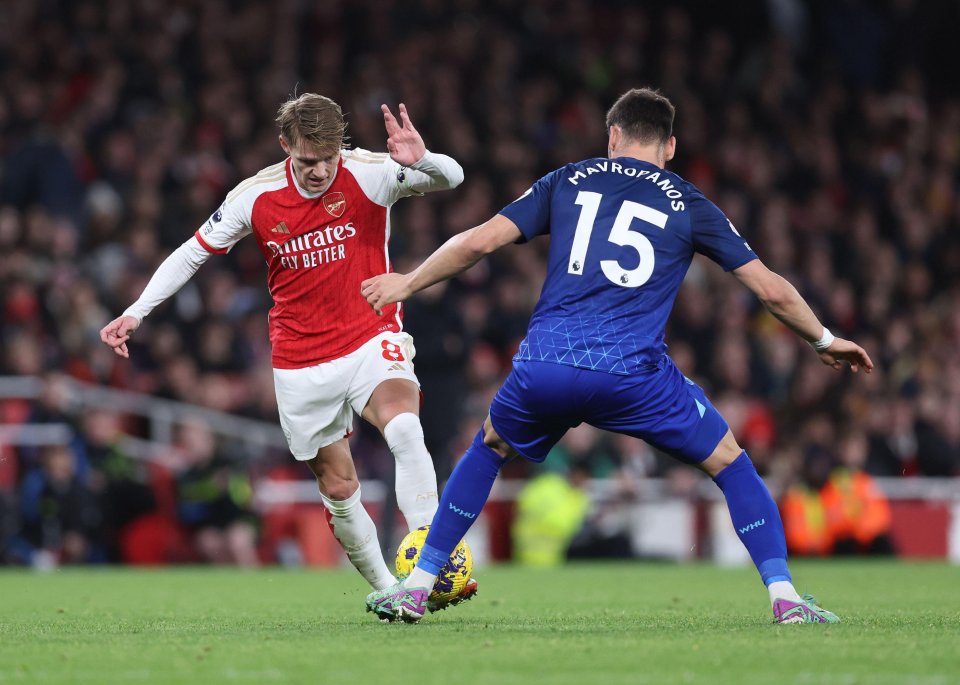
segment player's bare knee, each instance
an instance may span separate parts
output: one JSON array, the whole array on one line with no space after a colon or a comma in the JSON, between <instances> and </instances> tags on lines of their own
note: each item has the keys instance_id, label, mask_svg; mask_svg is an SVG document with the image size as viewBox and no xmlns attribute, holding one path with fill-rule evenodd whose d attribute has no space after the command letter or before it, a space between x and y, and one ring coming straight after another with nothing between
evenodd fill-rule
<instances>
[{"instance_id":1,"label":"player's bare knee","mask_svg":"<svg viewBox=\"0 0 960 685\"><path fill-rule=\"evenodd\" d=\"M338 451L322 448L318 456L305 462L316 478L320 492L327 498L334 501L344 501L354 494L360 486L348 452L341 453Z\"/></svg>"},{"instance_id":2,"label":"player's bare knee","mask_svg":"<svg viewBox=\"0 0 960 685\"><path fill-rule=\"evenodd\" d=\"M496 433L488 416L483 425L484 439L484 444L493 450L505 460L511 459L518 453Z\"/></svg>"},{"instance_id":3,"label":"player's bare knee","mask_svg":"<svg viewBox=\"0 0 960 685\"><path fill-rule=\"evenodd\" d=\"M333 475L327 475L317 479L321 493L328 499L334 501L344 501L349 499L357 490L360 486L359 481L355 478L344 478Z\"/></svg>"},{"instance_id":4,"label":"player's bare knee","mask_svg":"<svg viewBox=\"0 0 960 685\"><path fill-rule=\"evenodd\" d=\"M720 472L736 460L743 451L729 429L723 438L709 457L701 463L700 468L712 477L716 477Z\"/></svg>"},{"instance_id":5,"label":"player's bare knee","mask_svg":"<svg viewBox=\"0 0 960 685\"><path fill-rule=\"evenodd\" d=\"M363 410L361 416L382 433L387 425L397 416L404 413L412 413L419 416L420 402L419 389L417 385L407 380L396 379L382 382L375 389Z\"/></svg>"},{"instance_id":6,"label":"player's bare knee","mask_svg":"<svg viewBox=\"0 0 960 685\"><path fill-rule=\"evenodd\" d=\"M364 416L367 420L383 434L387 426L396 418L404 414L412 414L419 417L419 407L417 403L400 401L384 405Z\"/></svg>"}]
</instances>

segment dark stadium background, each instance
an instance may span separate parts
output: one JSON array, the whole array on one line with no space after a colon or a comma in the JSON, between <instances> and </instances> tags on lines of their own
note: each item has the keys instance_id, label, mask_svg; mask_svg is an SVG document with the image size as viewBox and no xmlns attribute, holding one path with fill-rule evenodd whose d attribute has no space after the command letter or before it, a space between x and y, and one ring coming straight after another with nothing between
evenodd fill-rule
<instances>
[{"instance_id":1,"label":"dark stadium background","mask_svg":"<svg viewBox=\"0 0 960 685\"><path fill-rule=\"evenodd\" d=\"M265 268L253 240L207 263L185 288L144 322L123 361L99 342L98 330L134 300L157 265L211 214L234 184L282 158L273 120L278 104L292 92L319 91L344 105L352 144L377 151L385 147L379 104L405 102L428 147L460 160L467 179L456 191L401 202L394 208L391 250L396 269L404 272L448 237L487 218L560 163L605 154L604 110L625 89L646 84L660 88L677 105L678 156L670 168L698 185L724 210L767 264L794 282L832 331L862 343L878 366L871 376L832 372L801 342L763 313L747 291L707 261L694 262L668 329L669 349L682 369L704 386L777 493L800 481L806 466L853 452L898 500L893 531L924 520L946 528L957 482L960 471L960 109L955 53L960 3L911 1L625 2L552 1L262 2L181 0L11 1L0 12L0 557L8 563L32 563L21 543L25 509L51 459L76 475L80 490L72 502L92 560L196 560L177 532L177 479L192 455L213 452L244 502L264 477L291 482L308 477L279 440L267 341ZM459 279L408 302L405 324L416 340L425 432L442 478L475 430L508 367L542 283L546 241L505 250ZM634 441L583 431L550 460L637 493L651 477L684 496L699 497L699 481ZM360 422L352 446L364 482L392 484L392 459L378 435ZM296 505L283 504L258 523L264 561L285 560L284 530ZM279 500L315 487L294 485L273 492ZM919 552L946 555L946 542L933 540ZM516 463L506 476L527 478L531 469ZM509 507L492 518L504 531Z\"/></svg>"}]
</instances>

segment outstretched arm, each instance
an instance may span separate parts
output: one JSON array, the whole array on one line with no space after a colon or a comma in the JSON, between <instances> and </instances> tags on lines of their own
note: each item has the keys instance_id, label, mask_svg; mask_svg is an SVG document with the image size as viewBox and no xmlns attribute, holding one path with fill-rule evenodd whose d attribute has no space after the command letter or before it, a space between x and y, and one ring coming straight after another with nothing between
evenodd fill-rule
<instances>
[{"instance_id":1,"label":"outstretched arm","mask_svg":"<svg viewBox=\"0 0 960 685\"><path fill-rule=\"evenodd\" d=\"M387 148L392 160L402 167L398 181L402 187L414 193L423 193L454 188L463 181L464 175L461 166L454 160L448 156L428 151L422 137L412 124L405 106L402 102L399 107L401 121L398 123L387 104L381 105L387 136Z\"/></svg>"},{"instance_id":2,"label":"outstretched arm","mask_svg":"<svg viewBox=\"0 0 960 685\"><path fill-rule=\"evenodd\" d=\"M517 241L522 234L514 222L499 214L486 222L452 237L427 258L418 268L409 274L387 273L365 280L361 285L361 293L378 315L385 306L405 299L429 286L452 277L468 269L485 256L505 245Z\"/></svg>"},{"instance_id":3,"label":"outstretched arm","mask_svg":"<svg viewBox=\"0 0 960 685\"><path fill-rule=\"evenodd\" d=\"M843 362L848 362L855 373L862 367L869 373L874 365L868 354L854 342L833 336L820 322L807 303L794 287L787 280L767 268L758 258L736 269L732 273L757 296L767 309L779 320L813 346L822 362L834 368L841 368Z\"/></svg>"},{"instance_id":4,"label":"outstretched arm","mask_svg":"<svg viewBox=\"0 0 960 685\"><path fill-rule=\"evenodd\" d=\"M191 237L163 261L148 283L138 300L121 315L106 325L100 332L101 340L115 351L117 355L128 358L129 354L126 343L145 317L159 304L178 291L207 259L211 254L201 246L196 237Z\"/></svg>"}]
</instances>

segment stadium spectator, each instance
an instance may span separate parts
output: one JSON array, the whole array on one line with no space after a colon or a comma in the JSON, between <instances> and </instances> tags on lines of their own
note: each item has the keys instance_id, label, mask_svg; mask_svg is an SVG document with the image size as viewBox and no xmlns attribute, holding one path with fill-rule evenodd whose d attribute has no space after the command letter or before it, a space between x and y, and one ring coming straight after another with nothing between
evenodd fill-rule
<instances>
[{"instance_id":1,"label":"stadium spectator","mask_svg":"<svg viewBox=\"0 0 960 685\"><path fill-rule=\"evenodd\" d=\"M121 417L115 412L97 409L87 412L83 418L80 446L84 452L90 471L87 479L92 492L96 494L103 521L104 543L108 561L121 561L121 539L126 528L139 518L157 510L157 503L151 485L151 474L148 462L135 460L125 452L122 445Z\"/></svg>"},{"instance_id":2,"label":"stadium spectator","mask_svg":"<svg viewBox=\"0 0 960 685\"><path fill-rule=\"evenodd\" d=\"M891 536L891 511L889 503L870 475L864 471L869 445L867 437L857 430L848 430L837 439L836 455L823 444L817 444L807 449L799 479L787 489L780 504L790 554L805 556L824 556L830 554L894 554L894 548Z\"/></svg>"},{"instance_id":3,"label":"stadium spectator","mask_svg":"<svg viewBox=\"0 0 960 685\"><path fill-rule=\"evenodd\" d=\"M610 492L602 494L591 493L590 506L582 523L567 546L566 559L628 558L633 556L628 505L636 499L635 483L626 473L619 471L607 475L613 487ZM589 459L580 459L569 466L568 480L577 488L586 489L595 467Z\"/></svg>"},{"instance_id":4,"label":"stadium spectator","mask_svg":"<svg viewBox=\"0 0 960 685\"><path fill-rule=\"evenodd\" d=\"M565 560L569 546L585 522L590 505L590 498L584 487L584 471L571 471L571 479L557 472L542 473L528 481L517 495L516 512L511 531L514 557L518 563L533 566L547 566L558 565Z\"/></svg>"},{"instance_id":5,"label":"stadium spectator","mask_svg":"<svg viewBox=\"0 0 960 685\"><path fill-rule=\"evenodd\" d=\"M542 468L556 470L562 473L586 469L586 477L607 478L614 475L619 465L614 452L608 445L607 434L583 422L578 426L570 429L550 451L549 458L543 462Z\"/></svg>"},{"instance_id":6,"label":"stadium spectator","mask_svg":"<svg viewBox=\"0 0 960 685\"><path fill-rule=\"evenodd\" d=\"M831 454L821 447L811 447L804 457L801 472L797 481L788 487L779 504L789 553L793 556L825 556L833 549L833 538L825 504L821 492L828 480L834 464Z\"/></svg>"},{"instance_id":7,"label":"stadium spectator","mask_svg":"<svg viewBox=\"0 0 960 685\"><path fill-rule=\"evenodd\" d=\"M534 565L553 565L567 558L624 558L632 554L621 505L634 497L635 472L621 467L618 454L607 441L604 433L587 424L571 428L551 451L548 460L534 469L535 475L517 496L517 515L512 528L513 554L519 562ZM591 479L610 479L614 487L602 497L593 497L589 487ZM643 443L633 440L620 446L626 449L642 447Z\"/></svg>"},{"instance_id":8,"label":"stadium spectator","mask_svg":"<svg viewBox=\"0 0 960 685\"><path fill-rule=\"evenodd\" d=\"M177 513L181 522L187 527L200 558L205 562L217 564L231 564L250 567L257 565L255 518L251 509L252 493L249 477L236 463L218 452L215 438L207 426L199 422L189 422L181 428L179 438L180 456L183 461L182 468L176 476Z\"/></svg>"},{"instance_id":9,"label":"stadium spectator","mask_svg":"<svg viewBox=\"0 0 960 685\"><path fill-rule=\"evenodd\" d=\"M869 554L892 555L894 550L891 534L892 522L890 504L871 476L863 470L867 454L867 441L861 433L852 431L840 437L838 444L839 465L832 472L820 492L822 502L831 541L831 551L835 554Z\"/></svg>"},{"instance_id":10,"label":"stadium spectator","mask_svg":"<svg viewBox=\"0 0 960 685\"><path fill-rule=\"evenodd\" d=\"M13 555L21 562L38 568L47 569L61 565L104 560L100 543L102 520L95 495L78 476L76 470L76 457L68 446L54 445L42 449L40 468L30 472L24 479L21 490L20 513L20 529L12 544Z\"/></svg>"}]
</instances>

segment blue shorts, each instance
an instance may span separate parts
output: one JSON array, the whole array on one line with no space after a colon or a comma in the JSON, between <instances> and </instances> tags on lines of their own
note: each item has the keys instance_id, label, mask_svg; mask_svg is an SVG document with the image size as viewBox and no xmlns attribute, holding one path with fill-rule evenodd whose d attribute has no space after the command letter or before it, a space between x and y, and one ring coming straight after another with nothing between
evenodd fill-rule
<instances>
[{"instance_id":1,"label":"blue shorts","mask_svg":"<svg viewBox=\"0 0 960 685\"><path fill-rule=\"evenodd\" d=\"M496 395L490 407L491 422L497 434L526 459L540 463L568 429L585 422L598 428L640 438L659 450L688 463L697 464L709 457L729 429L727 423L706 397L702 389L683 375L667 356L660 367L632 375L616 375L548 362L514 361L513 370Z\"/></svg>"}]
</instances>

